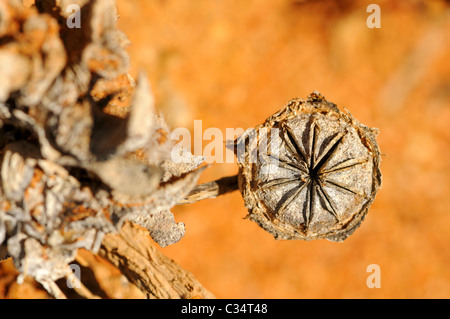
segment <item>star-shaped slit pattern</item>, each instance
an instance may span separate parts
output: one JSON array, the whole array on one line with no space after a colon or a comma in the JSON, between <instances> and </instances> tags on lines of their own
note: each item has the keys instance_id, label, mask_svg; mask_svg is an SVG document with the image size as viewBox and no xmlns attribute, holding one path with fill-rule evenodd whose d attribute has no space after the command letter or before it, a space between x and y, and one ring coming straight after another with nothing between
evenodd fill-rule
<instances>
[{"instance_id":1,"label":"star-shaped slit pattern","mask_svg":"<svg viewBox=\"0 0 450 319\"><path fill-rule=\"evenodd\" d=\"M351 188L351 186L329 178L331 173L335 173L347 170L367 162L369 158L349 158L344 160L329 167L327 167L341 146L348 133L344 130L323 138L320 146L318 141L321 133L321 130L313 116L309 122L306 137L299 140L290 127L286 124L282 125L281 133L288 155L288 159L279 158L271 155L267 155L281 168L293 172L292 176L272 179L268 181L260 183L260 187L267 188L278 187L284 185L294 185L281 198L278 203L276 209L277 216L283 215L290 205L295 205L295 199L302 195L301 193L306 189L302 212L304 224L302 229L306 233L316 213L316 201L318 201L323 209L334 217L337 223L341 223L341 217L331 196L325 187L333 188L339 191L358 196L364 196L357 191Z\"/></svg>"}]
</instances>

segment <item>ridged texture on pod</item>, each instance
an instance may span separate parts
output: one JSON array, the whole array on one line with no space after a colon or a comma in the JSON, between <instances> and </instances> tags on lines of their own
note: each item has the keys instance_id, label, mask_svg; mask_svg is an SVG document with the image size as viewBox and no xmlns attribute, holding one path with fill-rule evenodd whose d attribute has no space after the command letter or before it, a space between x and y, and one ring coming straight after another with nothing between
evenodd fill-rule
<instances>
[{"instance_id":1,"label":"ridged texture on pod","mask_svg":"<svg viewBox=\"0 0 450 319\"><path fill-rule=\"evenodd\" d=\"M254 130L250 130L236 140L237 150L244 149L244 153L237 151L239 167L239 184L246 206L249 211L248 218L252 220L279 239L297 239L308 240L324 238L334 241L341 241L348 237L362 222L381 185L380 153L376 140L377 131L361 124L348 113L341 112L335 104L329 102L315 91L306 99L293 99L283 109L272 116Z\"/></svg>"}]
</instances>

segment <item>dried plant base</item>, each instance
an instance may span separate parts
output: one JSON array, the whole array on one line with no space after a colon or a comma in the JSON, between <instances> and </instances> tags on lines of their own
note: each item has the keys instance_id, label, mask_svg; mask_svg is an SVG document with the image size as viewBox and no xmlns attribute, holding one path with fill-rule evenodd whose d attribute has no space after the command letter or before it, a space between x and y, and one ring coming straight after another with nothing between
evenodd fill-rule
<instances>
[{"instance_id":1,"label":"dried plant base","mask_svg":"<svg viewBox=\"0 0 450 319\"><path fill-rule=\"evenodd\" d=\"M245 152L238 161L239 169L239 187L249 212L248 217L276 238L290 240L294 239L309 240L326 238L333 241L343 241L362 223L381 185L380 153L376 140L377 130L369 128L361 124L348 113L344 113L318 93L314 92L307 100L293 99L280 111L269 118L253 132L248 132L236 140L237 147L245 143ZM273 135L270 133L272 128L277 128Z\"/></svg>"},{"instance_id":2,"label":"dried plant base","mask_svg":"<svg viewBox=\"0 0 450 319\"><path fill-rule=\"evenodd\" d=\"M20 0L1 0L0 5L0 260L8 255L12 257L22 281L26 274L36 279L55 297L64 297L54 281L66 276L67 265L74 260L78 248L85 248L96 254L105 234L118 232L126 219L146 227L151 237L162 246L173 244L184 236L184 224L176 222L170 209L185 197L196 184L202 169L196 169L204 159L184 151L178 155L191 159L189 163L172 162L172 142L169 137L171 133L163 118L156 113L153 96L146 75L141 73L136 82L128 75L129 58L126 52L128 41L123 33L116 28L117 16L114 0L78 0L74 3L79 5L82 28L70 28L65 24L73 1L36 0L32 8L25 8Z\"/></svg>"}]
</instances>

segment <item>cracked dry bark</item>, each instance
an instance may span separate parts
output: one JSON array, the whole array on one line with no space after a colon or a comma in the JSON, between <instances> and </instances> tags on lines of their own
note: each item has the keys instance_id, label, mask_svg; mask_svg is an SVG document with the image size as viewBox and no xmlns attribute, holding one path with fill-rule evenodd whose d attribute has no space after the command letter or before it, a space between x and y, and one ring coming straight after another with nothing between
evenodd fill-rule
<instances>
[{"instance_id":1,"label":"cracked dry bark","mask_svg":"<svg viewBox=\"0 0 450 319\"><path fill-rule=\"evenodd\" d=\"M182 268L172 260L160 253L153 245L150 239L143 228L128 222L126 222L119 234L109 234L105 236L100 249L99 254L120 269L129 281L133 283L145 293L148 298L153 299L181 299L214 298L214 295L205 289L194 277L191 273Z\"/></svg>"}]
</instances>

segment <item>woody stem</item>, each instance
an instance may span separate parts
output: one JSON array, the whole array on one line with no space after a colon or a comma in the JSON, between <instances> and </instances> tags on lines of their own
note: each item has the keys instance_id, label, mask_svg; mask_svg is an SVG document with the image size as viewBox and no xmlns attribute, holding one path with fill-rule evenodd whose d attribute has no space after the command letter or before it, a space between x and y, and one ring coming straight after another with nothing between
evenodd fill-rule
<instances>
[{"instance_id":1,"label":"woody stem","mask_svg":"<svg viewBox=\"0 0 450 319\"><path fill-rule=\"evenodd\" d=\"M233 175L235 176L230 176L221 178L217 180L198 185L192 189L192 190L184 199L176 204L184 204L193 203L202 200L216 197L233 191L238 190L238 175Z\"/></svg>"}]
</instances>

